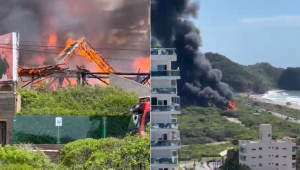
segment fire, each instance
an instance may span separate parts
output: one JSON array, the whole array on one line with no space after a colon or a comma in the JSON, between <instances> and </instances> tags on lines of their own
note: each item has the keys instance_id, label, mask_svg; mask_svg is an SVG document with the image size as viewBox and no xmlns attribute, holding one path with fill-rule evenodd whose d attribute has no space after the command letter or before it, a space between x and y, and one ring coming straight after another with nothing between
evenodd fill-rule
<instances>
[{"instance_id":1,"label":"fire","mask_svg":"<svg viewBox=\"0 0 300 170\"><path fill-rule=\"evenodd\" d=\"M50 36L48 40L48 44L47 44L50 48L56 45L57 37L55 34L54 34L50 35Z\"/></svg>"},{"instance_id":2,"label":"fire","mask_svg":"<svg viewBox=\"0 0 300 170\"><path fill-rule=\"evenodd\" d=\"M137 70L141 69L140 70L140 72L149 72L150 68L150 57L139 57L135 59L132 65L133 68Z\"/></svg>"},{"instance_id":3,"label":"fire","mask_svg":"<svg viewBox=\"0 0 300 170\"><path fill-rule=\"evenodd\" d=\"M226 110L234 110L236 106L236 103L234 101L230 101L230 99L227 104L228 104L228 106Z\"/></svg>"}]
</instances>

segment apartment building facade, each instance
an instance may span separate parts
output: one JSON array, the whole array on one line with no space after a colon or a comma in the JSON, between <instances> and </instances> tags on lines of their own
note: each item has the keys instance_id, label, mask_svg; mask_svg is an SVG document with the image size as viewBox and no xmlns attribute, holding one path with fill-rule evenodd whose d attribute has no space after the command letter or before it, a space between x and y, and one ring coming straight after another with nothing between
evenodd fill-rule
<instances>
[{"instance_id":1,"label":"apartment building facade","mask_svg":"<svg viewBox=\"0 0 300 170\"><path fill-rule=\"evenodd\" d=\"M172 170L177 169L178 163L178 150L181 146L180 137L180 133L178 129L178 123L176 118L172 118L172 115L181 113L180 106L180 99L177 94L177 80L180 79L180 74L179 70L171 70L171 62L177 60L175 49L159 48L152 48L151 51L151 93L151 120L150 127L151 132L150 136L151 140L151 170Z\"/></svg>"},{"instance_id":2,"label":"apartment building facade","mask_svg":"<svg viewBox=\"0 0 300 170\"><path fill-rule=\"evenodd\" d=\"M249 166L253 170L296 170L296 144L288 140L272 140L272 127L269 123L260 125L260 130L259 134L260 136L259 141L249 141L243 140L239 142L239 163Z\"/></svg>"}]
</instances>

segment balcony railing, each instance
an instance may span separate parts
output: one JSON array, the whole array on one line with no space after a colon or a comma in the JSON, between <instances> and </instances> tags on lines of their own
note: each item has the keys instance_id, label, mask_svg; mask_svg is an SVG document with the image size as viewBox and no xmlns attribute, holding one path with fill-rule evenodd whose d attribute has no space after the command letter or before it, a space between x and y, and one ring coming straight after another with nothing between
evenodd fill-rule
<instances>
[{"instance_id":1,"label":"balcony railing","mask_svg":"<svg viewBox=\"0 0 300 170\"><path fill-rule=\"evenodd\" d=\"M166 112L177 111L181 111L181 109L179 105L151 105L151 111L156 112Z\"/></svg>"},{"instance_id":2,"label":"balcony railing","mask_svg":"<svg viewBox=\"0 0 300 170\"><path fill-rule=\"evenodd\" d=\"M179 140L164 140L162 141L151 141L150 144L151 147L158 147L173 146L181 146L181 141Z\"/></svg>"},{"instance_id":3,"label":"balcony railing","mask_svg":"<svg viewBox=\"0 0 300 170\"><path fill-rule=\"evenodd\" d=\"M151 158L151 164L177 164L178 163L176 158L174 161L172 158Z\"/></svg>"},{"instance_id":4,"label":"balcony railing","mask_svg":"<svg viewBox=\"0 0 300 170\"><path fill-rule=\"evenodd\" d=\"M176 55L175 50L176 49L151 49L151 55Z\"/></svg>"},{"instance_id":5,"label":"balcony railing","mask_svg":"<svg viewBox=\"0 0 300 170\"><path fill-rule=\"evenodd\" d=\"M180 76L180 71L178 70L168 70L164 71L151 71L151 77L155 77L170 76Z\"/></svg>"},{"instance_id":6,"label":"balcony railing","mask_svg":"<svg viewBox=\"0 0 300 170\"><path fill-rule=\"evenodd\" d=\"M177 94L177 88L170 87L168 88L151 88L151 94Z\"/></svg>"},{"instance_id":7,"label":"balcony railing","mask_svg":"<svg viewBox=\"0 0 300 170\"><path fill-rule=\"evenodd\" d=\"M178 123L151 123L150 126L151 129L178 129Z\"/></svg>"}]
</instances>

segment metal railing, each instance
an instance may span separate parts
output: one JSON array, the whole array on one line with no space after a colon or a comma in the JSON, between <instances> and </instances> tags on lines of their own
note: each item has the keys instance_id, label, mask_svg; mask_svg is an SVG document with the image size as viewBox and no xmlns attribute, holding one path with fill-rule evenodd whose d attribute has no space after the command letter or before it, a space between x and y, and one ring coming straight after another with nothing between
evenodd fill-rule
<instances>
[{"instance_id":1,"label":"metal railing","mask_svg":"<svg viewBox=\"0 0 300 170\"><path fill-rule=\"evenodd\" d=\"M151 129L178 129L178 123L151 123L150 126Z\"/></svg>"},{"instance_id":2,"label":"metal railing","mask_svg":"<svg viewBox=\"0 0 300 170\"><path fill-rule=\"evenodd\" d=\"M171 87L168 87L164 88L151 88L151 94L177 94L177 88Z\"/></svg>"},{"instance_id":3,"label":"metal railing","mask_svg":"<svg viewBox=\"0 0 300 170\"><path fill-rule=\"evenodd\" d=\"M177 164L178 163L177 159L173 160L172 158L151 158L151 164Z\"/></svg>"},{"instance_id":4,"label":"metal railing","mask_svg":"<svg viewBox=\"0 0 300 170\"><path fill-rule=\"evenodd\" d=\"M180 76L180 70L165 70L163 71L151 71L151 77L155 77L170 76Z\"/></svg>"},{"instance_id":5,"label":"metal railing","mask_svg":"<svg viewBox=\"0 0 300 170\"><path fill-rule=\"evenodd\" d=\"M153 48L155 49L151 49L151 55L176 55L175 50L176 49L159 49L155 48L157 49Z\"/></svg>"},{"instance_id":6,"label":"metal railing","mask_svg":"<svg viewBox=\"0 0 300 170\"><path fill-rule=\"evenodd\" d=\"M156 112L164 112L177 111L181 111L181 109L179 105L151 105L151 111Z\"/></svg>"},{"instance_id":7,"label":"metal railing","mask_svg":"<svg viewBox=\"0 0 300 170\"><path fill-rule=\"evenodd\" d=\"M158 147L173 146L181 146L181 140L165 140L161 141L151 141L150 144L151 147Z\"/></svg>"}]
</instances>

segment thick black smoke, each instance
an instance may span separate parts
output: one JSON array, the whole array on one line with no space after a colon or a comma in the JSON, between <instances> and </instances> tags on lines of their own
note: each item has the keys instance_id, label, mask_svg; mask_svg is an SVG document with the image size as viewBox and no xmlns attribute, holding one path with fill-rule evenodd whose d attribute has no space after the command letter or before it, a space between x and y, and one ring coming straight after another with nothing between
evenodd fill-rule
<instances>
[{"instance_id":1,"label":"thick black smoke","mask_svg":"<svg viewBox=\"0 0 300 170\"><path fill-rule=\"evenodd\" d=\"M232 100L234 94L226 83L221 82L222 76L222 72L217 69L212 69L210 62L206 58L204 54L198 50L202 46L201 41L200 31L188 18L192 17L196 19L199 8L197 1L192 3L188 0L151 0L151 36L154 37L152 43L156 40L165 48L176 47L177 61L173 66L173 68L180 67L181 80L178 82L179 94L181 97L181 103L184 105L193 105L208 106L210 102L218 106L226 106L228 100Z\"/></svg>"},{"instance_id":2,"label":"thick black smoke","mask_svg":"<svg viewBox=\"0 0 300 170\"><path fill-rule=\"evenodd\" d=\"M0 0L0 35L12 32L16 32L20 33L21 44L21 48L29 49L34 47L27 46L32 44L41 46L45 46L50 34L56 34L57 38L58 46L64 46L67 39L71 38L75 39L85 37L91 43L93 47L116 48L131 48L142 49L149 46L149 36L132 37L132 26L148 27L147 26L148 12L149 0L130 0L130 3L126 0L39 0ZM140 51L135 51L118 53L118 51L107 50L99 51L104 56L109 58L118 55L120 58L134 55L139 56L148 56L150 53L144 54ZM25 61L32 61L33 53L26 51L20 51L20 64L30 64ZM135 41L140 41L142 46L127 46ZM53 62L49 56L45 62ZM56 49L58 52L64 48ZM40 50L36 48L33 50Z\"/></svg>"}]
</instances>

